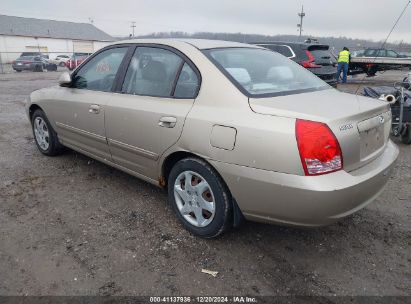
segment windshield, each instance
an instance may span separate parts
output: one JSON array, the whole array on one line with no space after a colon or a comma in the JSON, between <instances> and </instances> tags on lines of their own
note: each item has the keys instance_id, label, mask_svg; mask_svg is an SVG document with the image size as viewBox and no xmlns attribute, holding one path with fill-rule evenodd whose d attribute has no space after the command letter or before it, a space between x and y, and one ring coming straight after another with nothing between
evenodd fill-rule
<instances>
[{"instance_id":1,"label":"windshield","mask_svg":"<svg viewBox=\"0 0 411 304\"><path fill-rule=\"evenodd\" d=\"M330 88L330 86L310 72L291 60L277 53L265 49L245 48L222 48L216 49L204 50L207 55L217 66L242 92L250 97L265 97L281 95L288 95L306 92L321 90Z\"/></svg>"}]
</instances>

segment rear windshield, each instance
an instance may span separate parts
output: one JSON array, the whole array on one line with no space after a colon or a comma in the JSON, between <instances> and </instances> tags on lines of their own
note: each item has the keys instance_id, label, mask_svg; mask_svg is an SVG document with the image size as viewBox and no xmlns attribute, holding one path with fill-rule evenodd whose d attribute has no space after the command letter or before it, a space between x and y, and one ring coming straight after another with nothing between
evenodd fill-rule
<instances>
[{"instance_id":1,"label":"rear windshield","mask_svg":"<svg viewBox=\"0 0 411 304\"><path fill-rule=\"evenodd\" d=\"M265 49L245 48L222 48L218 49L212 49L204 51L208 57L243 93L250 97L266 97L282 95L287 95L329 89L330 86L313 74L296 63L280 54Z\"/></svg>"},{"instance_id":2,"label":"rear windshield","mask_svg":"<svg viewBox=\"0 0 411 304\"><path fill-rule=\"evenodd\" d=\"M34 60L34 56L22 56L18 58L20 59L18 60Z\"/></svg>"},{"instance_id":3,"label":"rear windshield","mask_svg":"<svg viewBox=\"0 0 411 304\"><path fill-rule=\"evenodd\" d=\"M21 55L21 57L37 56L38 56L41 54L37 52L23 52Z\"/></svg>"},{"instance_id":4,"label":"rear windshield","mask_svg":"<svg viewBox=\"0 0 411 304\"><path fill-rule=\"evenodd\" d=\"M321 60L328 59L328 60L332 59L332 57L330 51L326 50L316 49L312 50L310 51L315 59L316 60Z\"/></svg>"}]
</instances>

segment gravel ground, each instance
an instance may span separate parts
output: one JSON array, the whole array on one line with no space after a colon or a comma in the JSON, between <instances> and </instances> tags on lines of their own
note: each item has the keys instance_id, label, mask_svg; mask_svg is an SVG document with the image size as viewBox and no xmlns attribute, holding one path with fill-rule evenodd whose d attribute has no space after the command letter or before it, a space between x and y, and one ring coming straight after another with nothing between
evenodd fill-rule
<instances>
[{"instance_id":1,"label":"gravel ground","mask_svg":"<svg viewBox=\"0 0 411 304\"><path fill-rule=\"evenodd\" d=\"M411 295L410 249L411 237L410 205L411 201L411 147L399 144L401 152L387 187L381 196L366 208L339 223L324 228L307 230L286 228L249 222L215 240L205 240L193 237L180 226L167 203L165 192L126 174L70 150L60 157L47 158L37 151L23 105L24 98L34 90L56 84L59 72L0 74L0 295L7 295L295 295ZM376 77L362 80L368 84L383 84L401 80L402 72L387 72ZM356 91L361 78L358 77L339 89L350 92ZM202 268L218 271L217 278L200 272Z\"/></svg>"}]
</instances>

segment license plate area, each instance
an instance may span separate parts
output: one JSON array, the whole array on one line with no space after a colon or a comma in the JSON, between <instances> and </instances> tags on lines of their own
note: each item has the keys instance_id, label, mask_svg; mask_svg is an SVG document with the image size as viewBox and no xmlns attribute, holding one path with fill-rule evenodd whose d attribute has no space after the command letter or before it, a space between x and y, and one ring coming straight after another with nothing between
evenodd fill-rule
<instances>
[{"instance_id":1,"label":"license plate area","mask_svg":"<svg viewBox=\"0 0 411 304\"><path fill-rule=\"evenodd\" d=\"M384 127L384 125L380 125L382 126L378 126L371 129L360 132L360 139L361 143L360 156L361 160L363 160L384 146L385 142Z\"/></svg>"}]
</instances>

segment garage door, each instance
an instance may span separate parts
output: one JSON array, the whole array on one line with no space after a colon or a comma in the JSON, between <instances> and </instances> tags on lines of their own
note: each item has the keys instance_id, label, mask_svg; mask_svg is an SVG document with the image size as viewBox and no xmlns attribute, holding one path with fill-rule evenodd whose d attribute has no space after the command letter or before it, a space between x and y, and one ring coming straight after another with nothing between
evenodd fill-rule
<instances>
[{"instance_id":1,"label":"garage door","mask_svg":"<svg viewBox=\"0 0 411 304\"><path fill-rule=\"evenodd\" d=\"M91 41L73 41L73 51L77 53L92 53L94 52L93 47L93 42Z\"/></svg>"}]
</instances>

